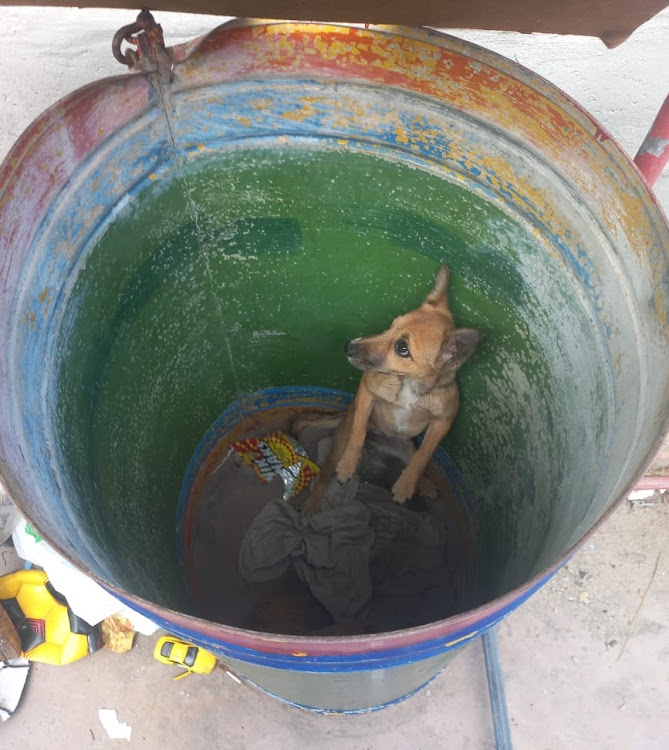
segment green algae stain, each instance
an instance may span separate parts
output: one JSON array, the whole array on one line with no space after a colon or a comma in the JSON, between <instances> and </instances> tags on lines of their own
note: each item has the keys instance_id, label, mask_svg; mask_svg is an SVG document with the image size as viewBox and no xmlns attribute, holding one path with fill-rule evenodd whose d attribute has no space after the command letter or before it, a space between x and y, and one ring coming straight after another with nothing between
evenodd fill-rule
<instances>
[{"instance_id":1,"label":"green algae stain","mask_svg":"<svg viewBox=\"0 0 669 750\"><path fill-rule=\"evenodd\" d=\"M242 150L187 165L188 201L180 180L151 182L111 223L81 269L65 318L58 392L58 413L63 449L80 497L92 499L79 515L90 531L107 538L127 561L122 573L130 590L165 604L182 606L174 549L176 503L185 468L204 431L238 394L270 386L305 384L355 390L360 374L347 364L342 348L346 339L383 330L397 314L418 306L426 294L441 261L452 267L451 307L459 325L479 327L486 335L480 351L462 373L463 407L447 446L465 466L471 466L477 450L481 465L474 488L483 488L498 466L472 438L500 398L488 390L499 366L500 346L507 358L521 362L545 423L555 417L546 348L533 334L531 294L518 269L518 258L538 253L534 240L496 207L434 174L371 156L335 152ZM507 435L527 441L527 426L520 421ZM495 523L480 522L482 536L495 536ZM499 247L500 228L515 240Z\"/></svg>"}]
</instances>

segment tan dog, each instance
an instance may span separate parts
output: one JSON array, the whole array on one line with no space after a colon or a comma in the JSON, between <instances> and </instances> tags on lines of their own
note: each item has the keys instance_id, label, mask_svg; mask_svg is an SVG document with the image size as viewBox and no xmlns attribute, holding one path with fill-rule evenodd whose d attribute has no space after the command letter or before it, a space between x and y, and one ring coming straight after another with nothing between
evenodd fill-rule
<instances>
[{"instance_id":1,"label":"tan dog","mask_svg":"<svg viewBox=\"0 0 669 750\"><path fill-rule=\"evenodd\" d=\"M447 290L450 272L445 264L438 271L433 289L420 308L395 319L388 330L376 336L355 339L346 344L346 353L351 364L364 371L354 402L349 406L334 435L332 447L313 492L301 509L307 516L318 511L323 493L334 472L341 483L349 480L355 473L368 429L375 430L389 436L401 436L410 439L426 430L422 444L415 452L392 488L393 499L401 504L412 497L418 485L434 489L429 481L422 478L435 450L450 429L459 408L459 393L455 377L456 372L473 353L480 339L480 333L472 329L457 329L448 305Z\"/></svg>"}]
</instances>

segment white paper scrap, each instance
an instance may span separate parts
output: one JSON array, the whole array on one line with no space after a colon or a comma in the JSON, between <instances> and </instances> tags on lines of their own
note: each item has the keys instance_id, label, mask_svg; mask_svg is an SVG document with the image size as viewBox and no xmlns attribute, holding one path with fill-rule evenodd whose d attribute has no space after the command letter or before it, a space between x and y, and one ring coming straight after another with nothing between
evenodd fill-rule
<instances>
[{"instance_id":1,"label":"white paper scrap","mask_svg":"<svg viewBox=\"0 0 669 750\"><path fill-rule=\"evenodd\" d=\"M22 694L27 678L30 667L29 661L24 658L19 658L8 661L8 663L0 663L0 724L8 719L16 709Z\"/></svg>"},{"instance_id":2,"label":"white paper scrap","mask_svg":"<svg viewBox=\"0 0 669 750\"><path fill-rule=\"evenodd\" d=\"M125 723L119 721L116 710L110 709L102 708L98 710L100 720L110 739L124 739L130 742L132 731L132 727Z\"/></svg>"}]
</instances>

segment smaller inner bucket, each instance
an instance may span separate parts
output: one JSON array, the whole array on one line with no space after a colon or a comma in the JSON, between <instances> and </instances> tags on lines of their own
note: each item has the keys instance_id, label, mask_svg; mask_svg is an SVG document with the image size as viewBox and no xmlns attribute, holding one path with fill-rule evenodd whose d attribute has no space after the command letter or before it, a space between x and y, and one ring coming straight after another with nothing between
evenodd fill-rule
<instances>
[{"instance_id":1,"label":"smaller inner bucket","mask_svg":"<svg viewBox=\"0 0 669 750\"><path fill-rule=\"evenodd\" d=\"M288 509L282 497L284 486L280 477L263 484L251 467L236 462L230 451L231 442L281 431L296 438L311 459L322 465L336 424L331 419L319 424L319 416L338 414L353 397L348 393L326 389L302 387L265 390L234 402L206 433L192 458L182 487L178 512L178 556L185 564L195 614L215 622L256 631L294 635L325 635L388 632L441 620L476 605L475 566L475 536L470 502L460 473L442 448L436 454L427 474L437 488L437 498L417 497L402 507L392 501L390 489L405 464L391 441L371 436L360 463L360 483L334 486L336 491L354 493L344 509L324 510L310 519ZM250 539L267 547L285 545L286 559L249 577L242 560L253 556ZM292 501L298 505L310 494L308 489ZM326 548L327 560L315 558Z\"/></svg>"}]
</instances>

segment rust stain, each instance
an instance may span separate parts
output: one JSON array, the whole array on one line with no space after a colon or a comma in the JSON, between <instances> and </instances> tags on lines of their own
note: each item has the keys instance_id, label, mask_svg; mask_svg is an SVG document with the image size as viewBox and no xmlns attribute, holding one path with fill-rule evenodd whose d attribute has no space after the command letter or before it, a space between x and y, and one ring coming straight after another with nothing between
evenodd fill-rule
<instances>
[{"instance_id":1,"label":"rust stain","mask_svg":"<svg viewBox=\"0 0 669 750\"><path fill-rule=\"evenodd\" d=\"M47 297L49 290L49 286L45 287L42 293L38 297L40 304L43 304Z\"/></svg>"}]
</instances>

